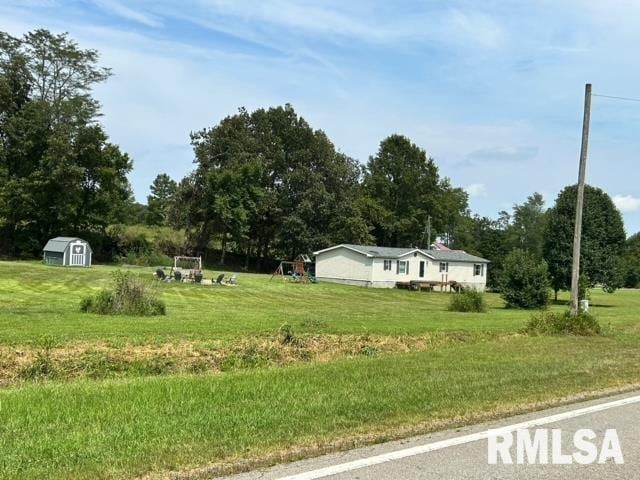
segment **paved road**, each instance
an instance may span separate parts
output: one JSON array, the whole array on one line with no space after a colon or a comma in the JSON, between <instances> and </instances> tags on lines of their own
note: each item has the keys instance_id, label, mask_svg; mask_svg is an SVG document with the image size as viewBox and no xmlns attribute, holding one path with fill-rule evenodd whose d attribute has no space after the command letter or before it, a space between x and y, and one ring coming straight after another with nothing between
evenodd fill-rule
<instances>
[{"instance_id":1,"label":"paved road","mask_svg":"<svg viewBox=\"0 0 640 480\"><path fill-rule=\"evenodd\" d=\"M228 480L310 480L317 479L340 480L356 479L361 480L386 479L400 480L465 479L541 479L573 480L602 479L640 479L640 392L628 394L556 408L494 422L437 433L316 458L229 477ZM533 431L538 428L548 429L549 439L552 435L551 429L562 429L562 453L569 454L576 451L573 442L574 433L580 429L592 429L597 436L594 442L600 452L606 429L616 429L625 464L615 464L612 460L605 464L580 465L575 462L569 465L520 465L488 465L488 449L487 430L499 428L513 429L516 424L521 424ZM515 447L509 450L516 462ZM551 458L551 441L549 441L549 457Z\"/></svg>"}]
</instances>

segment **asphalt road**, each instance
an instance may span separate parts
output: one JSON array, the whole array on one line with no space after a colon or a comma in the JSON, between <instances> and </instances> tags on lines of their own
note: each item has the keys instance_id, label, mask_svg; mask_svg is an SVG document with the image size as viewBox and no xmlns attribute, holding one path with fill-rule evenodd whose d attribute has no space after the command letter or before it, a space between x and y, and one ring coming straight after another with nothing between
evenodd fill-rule
<instances>
[{"instance_id":1,"label":"asphalt road","mask_svg":"<svg viewBox=\"0 0 640 480\"><path fill-rule=\"evenodd\" d=\"M627 394L555 408L493 422L402 440L320 457L229 477L228 480L312 480L317 479L340 480L355 479L362 480L385 479L409 480L454 479L543 479L581 480L594 479L640 479L640 392ZM504 428L514 440L514 447L508 450L516 463L516 429L518 425L529 429L528 433L532 435L536 429L545 429L549 437L547 444L550 463L552 458L552 429L561 429L561 453L570 455L580 451L574 445L574 433L581 429L592 429L596 436L592 441L600 456L606 430L614 428L619 443L624 463L616 464L611 458L604 464L579 464L574 461L570 464L502 464L492 465L488 463L487 430Z\"/></svg>"}]
</instances>

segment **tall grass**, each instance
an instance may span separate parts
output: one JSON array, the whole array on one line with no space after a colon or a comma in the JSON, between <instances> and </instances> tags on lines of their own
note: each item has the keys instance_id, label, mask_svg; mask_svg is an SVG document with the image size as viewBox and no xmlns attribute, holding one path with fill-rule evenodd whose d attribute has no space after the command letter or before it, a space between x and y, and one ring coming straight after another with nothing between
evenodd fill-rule
<instances>
[{"instance_id":1,"label":"tall grass","mask_svg":"<svg viewBox=\"0 0 640 480\"><path fill-rule=\"evenodd\" d=\"M160 299L157 290L130 272L116 270L113 274L113 286L109 289L103 289L96 295L85 297L81 302L80 307L83 312L107 315L121 314L135 316L143 316L166 315L166 304Z\"/></svg>"},{"instance_id":2,"label":"tall grass","mask_svg":"<svg viewBox=\"0 0 640 480\"><path fill-rule=\"evenodd\" d=\"M524 330L527 333L535 335L566 335L589 336L598 335L602 333L602 329L596 317L586 312L582 312L578 315L572 316L568 310L561 313L541 311L543 312L532 315Z\"/></svg>"},{"instance_id":3,"label":"tall grass","mask_svg":"<svg viewBox=\"0 0 640 480\"><path fill-rule=\"evenodd\" d=\"M488 307L483 293L472 289L452 295L448 308L449 311L458 312L475 312L479 313L486 312Z\"/></svg>"}]
</instances>

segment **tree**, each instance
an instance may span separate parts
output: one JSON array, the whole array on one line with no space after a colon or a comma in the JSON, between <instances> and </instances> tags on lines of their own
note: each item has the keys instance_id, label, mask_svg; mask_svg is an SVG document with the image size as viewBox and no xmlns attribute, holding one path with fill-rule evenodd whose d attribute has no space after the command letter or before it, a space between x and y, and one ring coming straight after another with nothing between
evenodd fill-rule
<instances>
[{"instance_id":1,"label":"tree","mask_svg":"<svg viewBox=\"0 0 640 480\"><path fill-rule=\"evenodd\" d=\"M368 199L370 216L369 220L373 227L373 232L378 244L394 246L417 246L423 238L429 215L431 216L433 231L445 234L453 230L456 222L467 210L468 195L460 189L453 188L448 179L441 179L435 161L426 155L425 151L414 144L406 137L396 134L388 137L382 141L377 154L369 159L364 176L364 192Z\"/></svg>"},{"instance_id":2,"label":"tree","mask_svg":"<svg viewBox=\"0 0 640 480\"><path fill-rule=\"evenodd\" d=\"M147 198L147 223L153 225L160 225L165 226L169 225L169 220L172 204L175 200L175 196L178 186L176 182L165 173L157 175L150 187L151 194Z\"/></svg>"},{"instance_id":3,"label":"tree","mask_svg":"<svg viewBox=\"0 0 640 480\"><path fill-rule=\"evenodd\" d=\"M547 306L549 301L549 282L547 262L538 260L530 253L521 249L515 249L505 258L501 281L501 292L508 308L543 308Z\"/></svg>"},{"instance_id":4,"label":"tree","mask_svg":"<svg viewBox=\"0 0 640 480\"><path fill-rule=\"evenodd\" d=\"M537 192L528 197L526 202L522 204L517 204L513 206L513 222L511 226L513 236L514 246L521 248L529 252L537 258L542 259L544 238L546 223L546 212L544 206L544 199L542 195Z\"/></svg>"},{"instance_id":5,"label":"tree","mask_svg":"<svg viewBox=\"0 0 640 480\"><path fill-rule=\"evenodd\" d=\"M628 288L636 288L640 287L640 233L636 233L629 238L626 242L624 256L623 255L624 275L624 286Z\"/></svg>"},{"instance_id":6,"label":"tree","mask_svg":"<svg viewBox=\"0 0 640 480\"><path fill-rule=\"evenodd\" d=\"M454 236L457 240L456 247L478 256L488 259L491 263L489 264L487 278L487 287L496 290L500 290L504 259L512 249L511 243L508 239L509 235L509 222L507 212L502 212L500 219L476 216L472 217L468 216L462 218L455 231Z\"/></svg>"},{"instance_id":7,"label":"tree","mask_svg":"<svg viewBox=\"0 0 640 480\"><path fill-rule=\"evenodd\" d=\"M590 286L601 285L610 293L622 285L621 253L623 253L626 237L622 217L609 196L601 189L586 185L585 190L582 235L581 262L581 272L585 274ZM559 195L553 208L549 211L543 251L545 259L548 263L553 288L556 294L560 289L570 289L577 186L573 185L565 188Z\"/></svg>"},{"instance_id":8,"label":"tree","mask_svg":"<svg viewBox=\"0 0 640 480\"><path fill-rule=\"evenodd\" d=\"M338 152L322 131L314 130L288 105L280 108L260 109L250 113L241 108L236 115L225 118L216 126L194 133L191 138L195 154L197 167L192 177L192 196L186 209L189 213L187 221L197 248L203 249L213 238L221 243L221 262L228 247L245 253L247 260L252 256L262 259L271 256L291 258L337 242L356 242L370 239L369 229L361 213L363 207L359 202L359 185L360 171L357 162Z\"/></svg>"},{"instance_id":9,"label":"tree","mask_svg":"<svg viewBox=\"0 0 640 480\"><path fill-rule=\"evenodd\" d=\"M45 30L36 30L18 39L0 31L0 226L0 252L13 255L35 255L47 239L58 234L72 235L103 230L108 223L120 220L132 195L126 175L131 169L131 160L114 145L109 143L103 128L96 122L100 105L90 94L92 87L109 76L109 71L97 65L97 51L80 49L66 34L54 35Z\"/></svg>"}]
</instances>

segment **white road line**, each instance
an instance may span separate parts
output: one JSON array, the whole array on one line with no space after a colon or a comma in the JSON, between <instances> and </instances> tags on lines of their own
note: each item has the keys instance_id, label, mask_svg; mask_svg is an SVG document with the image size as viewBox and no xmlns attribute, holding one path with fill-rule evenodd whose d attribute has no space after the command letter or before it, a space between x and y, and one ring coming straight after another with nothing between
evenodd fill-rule
<instances>
[{"instance_id":1,"label":"white road line","mask_svg":"<svg viewBox=\"0 0 640 480\"><path fill-rule=\"evenodd\" d=\"M511 432L521 429L525 429L557 422L617 407L640 402L640 395L561 413L489 430L418 446L391 452L336 465L279 478L279 480L314 480L358 469L418 455L454 446L486 439L490 433L497 434Z\"/></svg>"}]
</instances>

